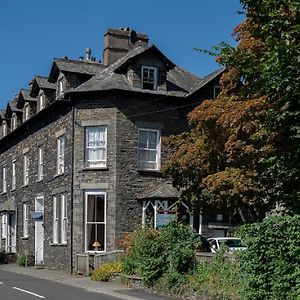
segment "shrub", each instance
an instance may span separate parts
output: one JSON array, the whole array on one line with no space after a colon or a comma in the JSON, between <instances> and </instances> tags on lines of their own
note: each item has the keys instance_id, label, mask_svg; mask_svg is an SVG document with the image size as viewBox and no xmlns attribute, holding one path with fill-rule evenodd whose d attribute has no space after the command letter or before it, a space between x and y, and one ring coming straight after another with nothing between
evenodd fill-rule
<instances>
[{"instance_id":1,"label":"shrub","mask_svg":"<svg viewBox=\"0 0 300 300\"><path fill-rule=\"evenodd\" d=\"M185 293L186 291L185 287L187 287L188 281L188 275L184 274L181 274L173 270L169 270L165 273L164 273L155 286L156 289L162 292L167 292L167 293L171 292L172 294L181 295Z\"/></svg>"},{"instance_id":2,"label":"shrub","mask_svg":"<svg viewBox=\"0 0 300 300\"><path fill-rule=\"evenodd\" d=\"M95 281L108 281L112 274L114 273L118 273L122 272L122 266L120 262L114 262L112 263L107 263L102 265L92 274L91 279Z\"/></svg>"},{"instance_id":3,"label":"shrub","mask_svg":"<svg viewBox=\"0 0 300 300\"><path fill-rule=\"evenodd\" d=\"M164 251L163 246L159 237L160 233L156 230L150 229L145 229L135 230L132 234L131 244L129 247L127 244L128 250L122 260L123 267L125 272L129 274L135 274L139 275L143 277L146 283L152 283L158 279L162 274L165 268L164 263L165 255Z\"/></svg>"},{"instance_id":4,"label":"shrub","mask_svg":"<svg viewBox=\"0 0 300 300\"><path fill-rule=\"evenodd\" d=\"M224 257L224 251L220 251L215 255L210 262L203 262L198 264L196 269L191 280L191 284L192 288L197 294L201 295L205 295L207 299L218 300L235 300L242 299L240 296L242 292L243 283L242 276L240 271L238 262L229 260Z\"/></svg>"},{"instance_id":5,"label":"shrub","mask_svg":"<svg viewBox=\"0 0 300 300\"><path fill-rule=\"evenodd\" d=\"M293 216L275 216L267 218L262 222L249 225L244 225L239 232L240 236L244 239L248 246L248 250L241 253L241 268L245 277L246 287L244 292L246 299L254 299L259 300L266 299L279 300L300 299L300 214Z\"/></svg>"},{"instance_id":6,"label":"shrub","mask_svg":"<svg viewBox=\"0 0 300 300\"><path fill-rule=\"evenodd\" d=\"M147 284L153 284L159 280L165 273L168 273L170 278L171 274L185 274L194 267L194 251L199 243L190 226L189 226L173 222L159 230L149 229L149 228L137 230L132 234L131 245L126 247L129 249L124 256L122 261L125 273L141 275Z\"/></svg>"},{"instance_id":7,"label":"shrub","mask_svg":"<svg viewBox=\"0 0 300 300\"><path fill-rule=\"evenodd\" d=\"M20 267L25 267L26 263L26 256L24 255L19 255L17 258L17 265Z\"/></svg>"}]
</instances>

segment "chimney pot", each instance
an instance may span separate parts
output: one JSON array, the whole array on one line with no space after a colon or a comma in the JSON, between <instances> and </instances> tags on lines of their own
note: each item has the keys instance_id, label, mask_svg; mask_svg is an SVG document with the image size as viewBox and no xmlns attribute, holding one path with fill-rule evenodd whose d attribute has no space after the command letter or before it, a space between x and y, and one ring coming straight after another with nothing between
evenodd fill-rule
<instances>
[{"instance_id":1,"label":"chimney pot","mask_svg":"<svg viewBox=\"0 0 300 300\"><path fill-rule=\"evenodd\" d=\"M91 59L91 49L90 48L86 48L86 61L90 61Z\"/></svg>"}]
</instances>

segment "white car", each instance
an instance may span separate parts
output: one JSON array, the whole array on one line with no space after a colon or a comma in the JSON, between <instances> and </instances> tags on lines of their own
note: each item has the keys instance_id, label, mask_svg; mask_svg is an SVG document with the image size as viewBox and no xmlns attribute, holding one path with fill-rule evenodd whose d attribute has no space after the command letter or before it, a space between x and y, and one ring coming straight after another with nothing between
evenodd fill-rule
<instances>
[{"instance_id":1,"label":"white car","mask_svg":"<svg viewBox=\"0 0 300 300\"><path fill-rule=\"evenodd\" d=\"M243 250L247 249L247 245L242 242L240 238L232 237L216 237L214 238L209 238L208 241L210 243L212 252L214 253L218 250L224 246L229 250L226 250L230 253L231 253L238 250Z\"/></svg>"}]
</instances>

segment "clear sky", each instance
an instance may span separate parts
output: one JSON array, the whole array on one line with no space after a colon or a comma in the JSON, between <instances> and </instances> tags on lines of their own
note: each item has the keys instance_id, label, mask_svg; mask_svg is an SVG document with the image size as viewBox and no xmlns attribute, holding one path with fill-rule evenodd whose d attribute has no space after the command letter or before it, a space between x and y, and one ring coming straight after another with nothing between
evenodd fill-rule
<instances>
[{"instance_id":1,"label":"clear sky","mask_svg":"<svg viewBox=\"0 0 300 300\"><path fill-rule=\"evenodd\" d=\"M233 28L243 20L244 16L237 13L242 10L239 0L153 0L149 1L137 0L87 0L0 0L0 108L6 108L6 104L23 88L27 88L30 81L35 75L48 76L53 58L67 56L72 60L85 55L85 48L92 48L92 56L102 60L103 40L103 33L109 28L129 27L139 32L147 33L150 39L150 43L155 44L170 60L193 73L203 77L219 67L213 58L193 50L194 47L208 49L222 41L233 44L234 40L231 35Z\"/></svg>"}]
</instances>

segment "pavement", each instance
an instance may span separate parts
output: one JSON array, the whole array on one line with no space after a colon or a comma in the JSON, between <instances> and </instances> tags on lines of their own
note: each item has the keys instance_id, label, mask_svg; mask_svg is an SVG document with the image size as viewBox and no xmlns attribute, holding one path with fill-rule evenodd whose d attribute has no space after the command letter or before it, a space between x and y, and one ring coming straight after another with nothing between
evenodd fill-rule
<instances>
[{"instance_id":1,"label":"pavement","mask_svg":"<svg viewBox=\"0 0 300 300\"><path fill-rule=\"evenodd\" d=\"M81 288L87 291L99 293L125 300L173 300L178 298L163 296L155 293L151 293L141 288L130 288L130 287L109 282L96 282L85 276L75 275L70 274L63 271L43 269L39 269L35 267L19 267L13 264L4 264L0 266L0 270L21 274L38 278L60 283L79 288Z\"/></svg>"}]
</instances>

